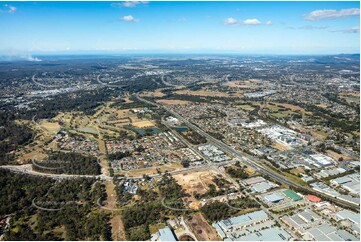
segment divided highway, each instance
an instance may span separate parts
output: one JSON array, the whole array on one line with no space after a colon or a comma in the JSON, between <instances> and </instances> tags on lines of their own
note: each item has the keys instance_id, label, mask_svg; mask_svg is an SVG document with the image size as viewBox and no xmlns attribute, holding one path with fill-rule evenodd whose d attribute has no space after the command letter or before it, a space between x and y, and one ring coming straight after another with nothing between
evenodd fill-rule
<instances>
[{"instance_id":1,"label":"divided highway","mask_svg":"<svg viewBox=\"0 0 361 242\"><path fill-rule=\"evenodd\" d=\"M306 187L295 182L280 174L275 171L261 165L259 160L244 153L236 150L228 145L210 135L195 125L191 123L187 120L177 113L169 109L165 106L150 101L140 97L138 92L135 97L141 101L154 106L165 109L169 113L176 118L181 121L187 126L194 131L205 137L212 144L226 153L234 157L246 165L253 168L263 175L265 175L269 177L273 180L285 185L292 186L301 190L307 193L314 194L333 202L344 207L348 207L359 211L359 205L342 200L336 198L320 192L313 189L309 187Z\"/></svg>"}]
</instances>

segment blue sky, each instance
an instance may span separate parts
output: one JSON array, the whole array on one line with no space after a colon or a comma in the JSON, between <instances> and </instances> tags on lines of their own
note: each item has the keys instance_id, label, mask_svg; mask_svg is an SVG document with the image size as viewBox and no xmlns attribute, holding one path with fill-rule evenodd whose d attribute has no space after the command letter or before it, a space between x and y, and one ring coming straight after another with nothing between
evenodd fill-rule
<instances>
[{"instance_id":1,"label":"blue sky","mask_svg":"<svg viewBox=\"0 0 361 242\"><path fill-rule=\"evenodd\" d=\"M40 54L55 53L92 53L96 52L137 53L151 52L174 53L226 53L249 54L320 54L359 53L360 46L359 21L360 2L139 2L133 3L123 2L0 2L0 53L10 55L18 53Z\"/></svg>"}]
</instances>

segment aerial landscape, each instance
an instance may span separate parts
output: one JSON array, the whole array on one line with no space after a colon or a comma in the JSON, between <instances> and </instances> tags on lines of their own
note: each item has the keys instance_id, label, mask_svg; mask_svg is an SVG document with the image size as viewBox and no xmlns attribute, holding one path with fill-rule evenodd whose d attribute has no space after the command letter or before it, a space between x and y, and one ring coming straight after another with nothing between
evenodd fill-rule
<instances>
[{"instance_id":1,"label":"aerial landscape","mask_svg":"<svg viewBox=\"0 0 361 242\"><path fill-rule=\"evenodd\" d=\"M178 2L106 1L102 2L0 2L0 240L5 241L241 241L360 241L360 1L288 2Z\"/></svg>"}]
</instances>

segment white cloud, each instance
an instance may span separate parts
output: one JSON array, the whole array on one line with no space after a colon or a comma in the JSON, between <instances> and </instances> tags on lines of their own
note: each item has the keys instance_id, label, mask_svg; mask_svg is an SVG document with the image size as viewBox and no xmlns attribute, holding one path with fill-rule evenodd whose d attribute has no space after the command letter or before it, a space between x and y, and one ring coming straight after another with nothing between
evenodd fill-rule
<instances>
[{"instance_id":1,"label":"white cloud","mask_svg":"<svg viewBox=\"0 0 361 242\"><path fill-rule=\"evenodd\" d=\"M139 5L147 5L148 3L148 1L123 1L125 2L113 3L110 5L113 7L117 7L121 8L122 7L131 8L135 7Z\"/></svg>"},{"instance_id":2,"label":"white cloud","mask_svg":"<svg viewBox=\"0 0 361 242\"><path fill-rule=\"evenodd\" d=\"M249 25L260 25L263 23L257 19L254 19L238 20L234 18L230 17L226 19L225 18L224 23L223 21L224 25L232 26ZM272 21L268 21L267 23L266 21L266 25L271 25L272 23Z\"/></svg>"},{"instance_id":3,"label":"white cloud","mask_svg":"<svg viewBox=\"0 0 361 242\"><path fill-rule=\"evenodd\" d=\"M266 25L272 25L274 23L270 20L266 22Z\"/></svg>"},{"instance_id":4,"label":"white cloud","mask_svg":"<svg viewBox=\"0 0 361 242\"><path fill-rule=\"evenodd\" d=\"M347 17L351 16L355 16L360 15L360 9L358 8L350 8L348 9L343 9L339 11L331 9L316 10L304 15L304 18L307 20L314 21L324 19L331 19Z\"/></svg>"},{"instance_id":5,"label":"white cloud","mask_svg":"<svg viewBox=\"0 0 361 242\"><path fill-rule=\"evenodd\" d=\"M230 25L231 26L238 25L239 24L238 20L231 17L224 20L224 22L225 25Z\"/></svg>"},{"instance_id":6,"label":"white cloud","mask_svg":"<svg viewBox=\"0 0 361 242\"><path fill-rule=\"evenodd\" d=\"M333 32L348 33L360 33L360 28L359 26L355 26L357 27L353 27L348 29L336 30L330 32Z\"/></svg>"},{"instance_id":7,"label":"white cloud","mask_svg":"<svg viewBox=\"0 0 361 242\"><path fill-rule=\"evenodd\" d=\"M14 13L17 9L17 8L13 6L9 6L8 14L9 13Z\"/></svg>"},{"instance_id":8,"label":"white cloud","mask_svg":"<svg viewBox=\"0 0 361 242\"><path fill-rule=\"evenodd\" d=\"M141 20L136 18L135 18L131 15L126 15L128 16L124 16L121 18L123 21L130 22L138 22Z\"/></svg>"},{"instance_id":9,"label":"white cloud","mask_svg":"<svg viewBox=\"0 0 361 242\"><path fill-rule=\"evenodd\" d=\"M247 19L241 22L245 25L259 25L262 23L257 19Z\"/></svg>"},{"instance_id":10,"label":"white cloud","mask_svg":"<svg viewBox=\"0 0 361 242\"><path fill-rule=\"evenodd\" d=\"M17 10L17 8L13 6L6 4L5 3L1 9L0 8L0 13L11 13L11 14L16 12Z\"/></svg>"}]
</instances>

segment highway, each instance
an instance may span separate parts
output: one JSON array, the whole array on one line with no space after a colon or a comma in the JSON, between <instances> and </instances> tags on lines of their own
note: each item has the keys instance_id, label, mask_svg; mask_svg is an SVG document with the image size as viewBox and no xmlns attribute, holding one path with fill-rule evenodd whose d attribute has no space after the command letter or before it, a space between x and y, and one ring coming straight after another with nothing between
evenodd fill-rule
<instances>
[{"instance_id":1,"label":"highway","mask_svg":"<svg viewBox=\"0 0 361 242\"><path fill-rule=\"evenodd\" d=\"M114 85L105 83L101 81L100 80L100 75L101 74L97 75L97 82L102 85L104 86L116 88L121 88L125 86L123 85Z\"/></svg>"},{"instance_id":2,"label":"highway","mask_svg":"<svg viewBox=\"0 0 361 242\"><path fill-rule=\"evenodd\" d=\"M261 165L259 160L244 153L236 150L228 145L210 135L198 127L191 123L187 120L177 113L169 109L165 106L155 103L140 97L138 93L134 96L139 100L148 104L162 108L182 122L191 129L196 132L205 137L209 142L217 147L226 153L234 157L246 165L254 169L263 175L267 176L271 179L285 185L292 186L301 190L307 193L310 193L316 195L333 202L341 206L350 208L359 211L359 205L342 200L336 198L320 192L313 189L309 187L306 187L295 182L280 174L275 171Z\"/></svg>"},{"instance_id":3,"label":"highway","mask_svg":"<svg viewBox=\"0 0 361 242\"><path fill-rule=\"evenodd\" d=\"M51 88L59 88L62 86L54 85L48 85L37 82L35 79L36 74L35 73L32 77L32 79L31 79L34 83L35 84L42 87Z\"/></svg>"}]
</instances>

